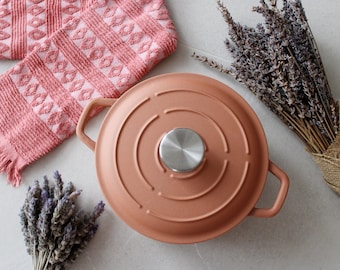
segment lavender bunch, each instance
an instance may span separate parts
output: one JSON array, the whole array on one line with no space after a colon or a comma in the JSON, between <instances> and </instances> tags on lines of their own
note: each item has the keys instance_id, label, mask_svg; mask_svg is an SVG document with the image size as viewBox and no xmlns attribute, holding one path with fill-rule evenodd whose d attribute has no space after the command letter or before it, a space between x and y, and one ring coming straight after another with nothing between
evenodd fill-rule
<instances>
[{"instance_id":1,"label":"lavender bunch","mask_svg":"<svg viewBox=\"0 0 340 270\"><path fill-rule=\"evenodd\" d=\"M260 0L260 5L252 9L264 17L264 23L260 23L255 27L248 27L234 21L228 10L221 1L218 1L218 7L225 21L229 27L229 38L225 42L226 47L235 60L229 68L225 68L220 64L203 56L193 54L195 58L224 73L232 76L243 84L252 92L291 129L300 137L323 171L325 180L334 190L340 194L340 180L338 176L340 172L340 162L338 158L340 154L339 117L339 106L332 95L318 48L307 20L306 15L300 0L283 0L282 8L278 8L275 0L268 3L264 0ZM334 162L338 165L331 166Z\"/></svg>"},{"instance_id":2,"label":"lavender bunch","mask_svg":"<svg viewBox=\"0 0 340 270\"><path fill-rule=\"evenodd\" d=\"M84 249L95 234L98 228L96 221L104 209L104 203L100 201L91 213L86 213L77 207L76 200L82 192L76 189L70 181L64 188L64 183L59 172L54 173L55 184L50 186L49 181L46 176L41 187L39 181L35 181L32 187L29 187L24 203L20 211L20 221L28 253L33 257L33 270L60 270L64 269L75 260Z\"/></svg>"}]
</instances>

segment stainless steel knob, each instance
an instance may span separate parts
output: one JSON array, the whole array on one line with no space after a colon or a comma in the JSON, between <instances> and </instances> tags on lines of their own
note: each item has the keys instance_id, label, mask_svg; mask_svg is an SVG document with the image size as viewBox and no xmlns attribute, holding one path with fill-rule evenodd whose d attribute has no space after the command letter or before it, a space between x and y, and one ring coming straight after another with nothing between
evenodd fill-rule
<instances>
[{"instance_id":1,"label":"stainless steel knob","mask_svg":"<svg viewBox=\"0 0 340 270\"><path fill-rule=\"evenodd\" d=\"M194 131L190 129L186 128L176 128L167 133L162 139L159 148L159 154L162 161L168 168L175 172L190 172L194 170L202 163L204 156L205 149L205 145L201 137Z\"/></svg>"}]
</instances>

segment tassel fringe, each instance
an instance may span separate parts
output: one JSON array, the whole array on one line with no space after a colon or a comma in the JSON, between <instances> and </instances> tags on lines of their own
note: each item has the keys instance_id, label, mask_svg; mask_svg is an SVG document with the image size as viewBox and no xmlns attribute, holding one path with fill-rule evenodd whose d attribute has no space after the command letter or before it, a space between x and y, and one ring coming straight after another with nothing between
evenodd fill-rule
<instances>
[{"instance_id":1,"label":"tassel fringe","mask_svg":"<svg viewBox=\"0 0 340 270\"><path fill-rule=\"evenodd\" d=\"M22 177L21 176L21 172L25 166L24 163L20 157L14 158L10 158L7 154L5 150L0 148L0 172L4 172L7 173L7 180L12 186L17 187L20 185Z\"/></svg>"}]
</instances>

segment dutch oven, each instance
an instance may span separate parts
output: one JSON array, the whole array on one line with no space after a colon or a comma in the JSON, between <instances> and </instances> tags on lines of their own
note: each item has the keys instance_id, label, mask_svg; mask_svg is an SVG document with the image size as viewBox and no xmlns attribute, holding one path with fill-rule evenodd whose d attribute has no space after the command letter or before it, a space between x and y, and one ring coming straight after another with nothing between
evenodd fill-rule
<instances>
[{"instance_id":1,"label":"dutch oven","mask_svg":"<svg viewBox=\"0 0 340 270\"><path fill-rule=\"evenodd\" d=\"M269 160L267 141L261 124L255 113L242 97L226 85L214 79L202 75L183 73L173 73L153 77L137 84L117 99L94 99L84 110L77 127L77 136L94 152L98 181L108 203L119 217L132 228L144 235L157 240L172 243L196 243L216 237L230 230L248 216L271 217L279 212L287 195L289 180L287 176L279 167ZM269 171L281 182L277 196L271 208L259 208L255 206L260 197L266 182ZM89 118L97 110L103 107L111 107L106 115L100 128L96 142L87 136L84 131Z\"/></svg>"}]
</instances>

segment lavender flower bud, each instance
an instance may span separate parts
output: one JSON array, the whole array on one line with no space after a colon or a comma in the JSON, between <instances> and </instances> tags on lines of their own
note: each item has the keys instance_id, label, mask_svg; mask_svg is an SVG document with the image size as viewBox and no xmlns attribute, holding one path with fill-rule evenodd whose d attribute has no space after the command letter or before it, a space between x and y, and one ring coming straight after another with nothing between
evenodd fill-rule
<instances>
[{"instance_id":1,"label":"lavender flower bud","mask_svg":"<svg viewBox=\"0 0 340 270\"><path fill-rule=\"evenodd\" d=\"M69 182L64 189L64 192L65 196L69 196L71 193L75 191L75 188L72 182Z\"/></svg>"},{"instance_id":2,"label":"lavender flower bud","mask_svg":"<svg viewBox=\"0 0 340 270\"><path fill-rule=\"evenodd\" d=\"M54 191L54 195L55 199L59 200L64 196L63 191L63 182L60 174L57 170L54 174L55 184Z\"/></svg>"},{"instance_id":3,"label":"lavender flower bud","mask_svg":"<svg viewBox=\"0 0 340 270\"><path fill-rule=\"evenodd\" d=\"M38 242L39 243L38 248L39 251L42 251L49 248L49 239L51 232L51 228L50 230L51 225L51 221L52 215L54 211L54 203L52 199L48 198L45 203L41 211L38 221L37 226L39 239Z\"/></svg>"},{"instance_id":4,"label":"lavender flower bud","mask_svg":"<svg viewBox=\"0 0 340 270\"><path fill-rule=\"evenodd\" d=\"M51 222L51 228L52 234L56 237L60 237L58 236L62 235L63 227L69 220L75 210L75 205L74 205L72 200L67 197L64 197L60 200L59 200L54 210Z\"/></svg>"},{"instance_id":5,"label":"lavender flower bud","mask_svg":"<svg viewBox=\"0 0 340 270\"><path fill-rule=\"evenodd\" d=\"M50 199L50 191L49 182L46 176L44 176L43 187L42 186L41 196L41 200L43 206L49 197Z\"/></svg>"}]
</instances>

